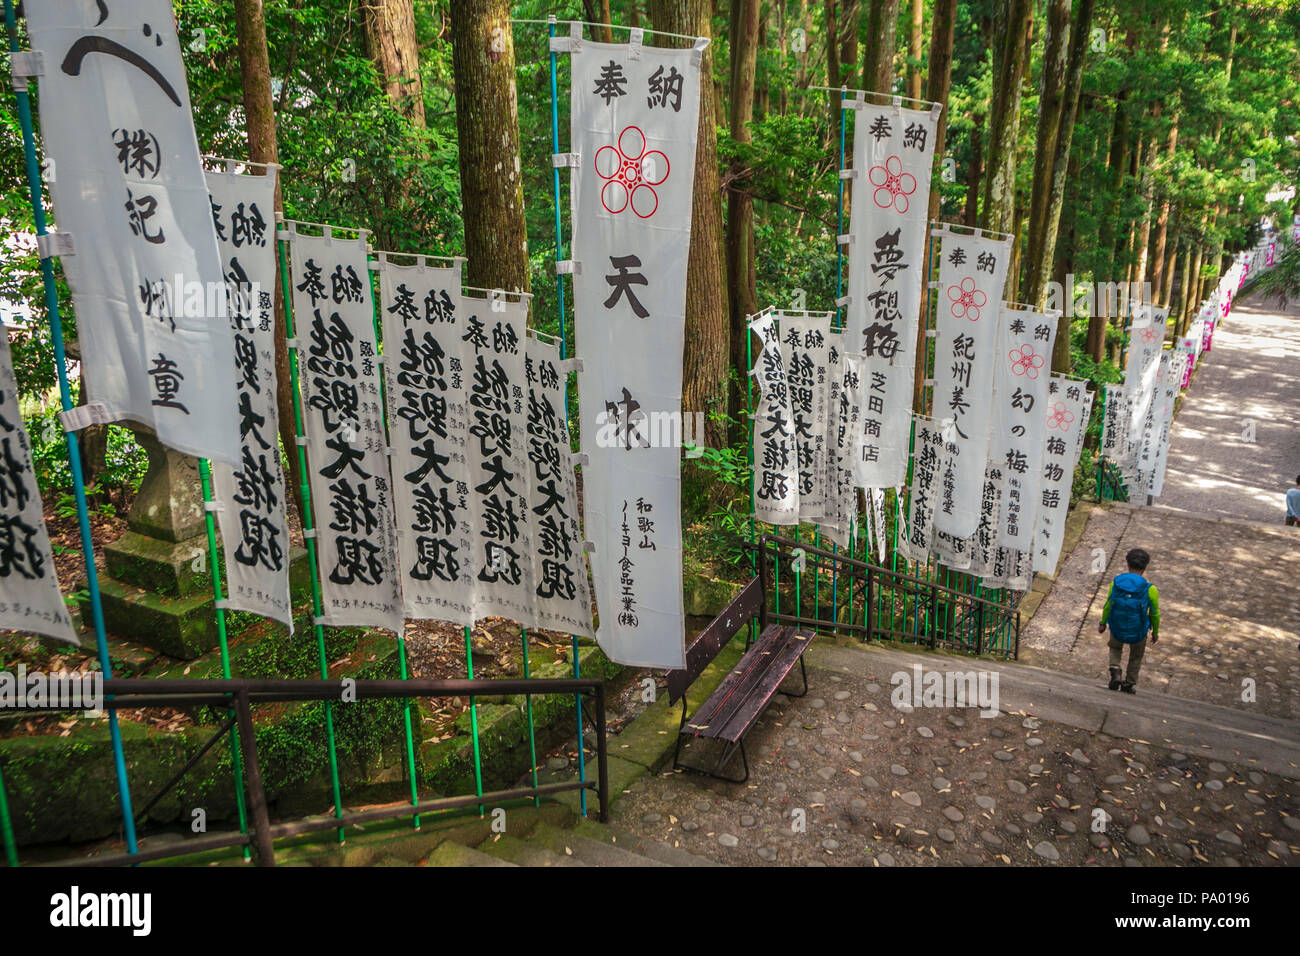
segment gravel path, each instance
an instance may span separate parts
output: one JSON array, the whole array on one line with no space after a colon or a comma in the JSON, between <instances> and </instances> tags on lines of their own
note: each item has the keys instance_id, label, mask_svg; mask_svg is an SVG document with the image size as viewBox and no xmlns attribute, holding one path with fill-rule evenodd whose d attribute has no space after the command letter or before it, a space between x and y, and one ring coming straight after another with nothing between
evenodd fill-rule
<instances>
[{"instance_id":1,"label":"gravel path","mask_svg":"<svg viewBox=\"0 0 1300 956\"><path fill-rule=\"evenodd\" d=\"M1288 312L1251 300L1235 307L1226 322L1216 331L1213 348L1204 358L1174 424L1166 482L1158 503L1193 512L1280 523L1284 514L1283 496L1300 472L1300 427L1296 426L1300 401L1300 303L1292 302ZM1254 442L1242 438L1253 422Z\"/></svg>"}]
</instances>

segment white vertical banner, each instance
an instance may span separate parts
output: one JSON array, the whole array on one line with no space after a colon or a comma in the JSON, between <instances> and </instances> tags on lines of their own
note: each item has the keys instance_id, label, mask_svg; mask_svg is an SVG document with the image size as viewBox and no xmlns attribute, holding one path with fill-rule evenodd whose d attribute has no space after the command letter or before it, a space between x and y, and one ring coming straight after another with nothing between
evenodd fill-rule
<instances>
[{"instance_id":1,"label":"white vertical banner","mask_svg":"<svg viewBox=\"0 0 1300 956\"><path fill-rule=\"evenodd\" d=\"M877 559L880 564L884 564L886 553L886 545L887 525L885 503L885 490L881 488L870 488L871 508L873 516L873 536L875 541L877 553Z\"/></svg>"},{"instance_id":2,"label":"white vertical banner","mask_svg":"<svg viewBox=\"0 0 1300 956\"><path fill-rule=\"evenodd\" d=\"M823 454L820 466L827 480L823 513L816 519L823 531L836 536L831 539L837 541L842 517L841 510L842 500L839 496L842 484L839 453L842 445L838 432L841 425L841 390L843 383L842 330L832 328L828 341L825 369L827 413L823 425ZM847 538L848 531L846 527L843 534Z\"/></svg>"},{"instance_id":3,"label":"white vertical banner","mask_svg":"<svg viewBox=\"0 0 1300 956\"><path fill-rule=\"evenodd\" d=\"M908 508L907 535L899 537L899 547L906 558L924 563L933 549L934 522L940 496L940 482L947 456L941 425L932 419L914 414L913 466Z\"/></svg>"},{"instance_id":4,"label":"white vertical banner","mask_svg":"<svg viewBox=\"0 0 1300 956\"><path fill-rule=\"evenodd\" d=\"M777 525L797 524L799 513L798 479L794 431L784 353L775 319L771 314L765 313L755 318L748 327L762 342L762 350L755 358L752 373L760 392L752 423L753 494L755 519Z\"/></svg>"},{"instance_id":5,"label":"white vertical banner","mask_svg":"<svg viewBox=\"0 0 1300 956\"><path fill-rule=\"evenodd\" d=\"M394 519L384 430L374 311L365 238L337 238L328 227L322 237L297 233L297 224L289 221L293 316L298 337L302 411L307 441L308 467L324 625L380 626L402 634L404 624L397 567ZM433 445L422 451L419 469L433 471L446 463Z\"/></svg>"},{"instance_id":6,"label":"white vertical banner","mask_svg":"<svg viewBox=\"0 0 1300 956\"><path fill-rule=\"evenodd\" d=\"M1075 468L1082 445L1080 437L1086 427L1084 388L1081 382L1053 374L1050 380L1043 415L1046 434L1041 475L1036 492L1039 496L1035 528L1032 570L1054 575L1062 546Z\"/></svg>"},{"instance_id":7,"label":"white vertical banner","mask_svg":"<svg viewBox=\"0 0 1300 956\"><path fill-rule=\"evenodd\" d=\"M994 392L994 428L989 458L1003 472L1002 509L997 535L999 547L1030 551L1033 544L1046 426L1043 410L1047 403L1053 343L1059 313L1047 313L1025 306L1005 306L1002 311Z\"/></svg>"},{"instance_id":8,"label":"white vertical banner","mask_svg":"<svg viewBox=\"0 0 1300 956\"><path fill-rule=\"evenodd\" d=\"M577 485L567 423L564 389L571 362L560 361L558 345L530 334L527 343L525 375L528 385L527 428L528 488L528 517L532 527L532 572L535 606L530 625L591 638L595 636L583 541L579 527ZM638 507L635 530L638 545L649 543L651 550L656 546L658 517L653 510Z\"/></svg>"},{"instance_id":9,"label":"white vertical banner","mask_svg":"<svg viewBox=\"0 0 1300 956\"><path fill-rule=\"evenodd\" d=\"M221 261L192 116L181 53L170 0L114 0L110 3L28 3L25 12L33 50L43 55L44 71L38 78L42 144L59 237L54 246L71 289L92 413L99 420L129 419L154 428L161 443L179 451L235 465L239 454L233 339L226 311Z\"/></svg>"},{"instance_id":10,"label":"white vertical banner","mask_svg":"<svg viewBox=\"0 0 1300 956\"><path fill-rule=\"evenodd\" d=\"M583 449L583 501L586 531L594 547L592 566L600 623L597 640L609 659L628 665L673 668L685 664L680 509L681 441L649 440L649 422L680 421L688 254L691 242L693 183L705 38L689 49L650 48L640 43L610 44L581 40L581 25L571 25L571 35L552 44L571 53L571 165L574 301ZM638 508L649 506L657 517L653 548L631 534Z\"/></svg>"},{"instance_id":11,"label":"white vertical banner","mask_svg":"<svg viewBox=\"0 0 1300 956\"><path fill-rule=\"evenodd\" d=\"M816 521L824 517L828 490L828 476L826 468L826 442L829 389L827 366L829 360L831 312L817 313L779 313L779 318L792 415L797 465L798 521Z\"/></svg>"},{"instance_id":12,"label":"white vertical banner","mask_svg":"<svg viewBox=\"0 0 1300 956\"><path fill-rule=\"evenodd\" d=\"M998 462L991 460L987 465L980 495L979 516L976 530L970 541L967 567L972 574L985 578L994 574L999 550L998 543L999 531L1002 519L1002 499L1004 484L1004 470Z\"/></svg>"},{"instance_id":13,"label":"white vertical banner","mask_svg":"<svg viewBox=\"0 0 1300 956\"><path fill-rule=\"evenodd\" d=\"M1156 498L1162 493L1167 464L1173 417L1177 398L1190 356L1181 349L1163 352L1154 407L1152 432L1148 440L1151 451L1144 464L1145 492Z\"/></svg>"},{"instance_id":14,"label":"white vertical banner","mask_svg":"<svg viewBox=\"0 0 1300 956\"><path fill-rule=\"evenodd\" d=\"M214 497L223 543L228 607L278 619L293 629L289 576L289 535L286 517L287 491L280 451L275 356L274 296L277 271L274 220L275 168L262 175L241 175L229 172L208 172L206 176L225 278L236 375L240 456L237 468L222 462L211 462Z\"/></svg>"},{"instance_id":15,"label":"white vertical banner","mask_svg":"<svg viewBox=\"0 0 1300 956\"><path fill-rule=\"evenodd\" d=\"M1125 452L1130 403L1126 388L1122 385L1111 383L1104 385L1103 425L1100 449L1101 454L1118 463Z\"/></svg>"},{"instance_id":16,"label":"white vertical banner","mask_svg":"<svg viewBox=\"0 0 1300 956\"><path fill-rule=\"evenodd\" d=\"M392 488L403 611L405 618L442 620L463 626L473 623L476 566L471 528L469 458L471 413L469 395L472 362L468 310L461 291L461 262L431 264L423 256L411 265L400 265L379 254L379 282Z\"/></svg>"},{"instance_id":17,"label":"white vertical banner","mask_svg":"<svg viewBox=\"0 0 1300 956\"><path fill-rule=\"evenodd\" d=\"M1168 312L1146 305L1134 306L1125 365L1124 384L1129 401L1127 430L1124 455L1120 459L1121 467L1127 469L1136 468L1136 458L1140 451L1144 427L1155 392L1165 332L1164 318Z\"/></svg>"},{"instance_id":18,"label":"white vertical banner","mask_svg":"<svg viewBox=\"0 0 1300 956\"><path fill-rule=\"evenodd\" d=\"M20 413L17 382L13 370L8 330L0 324L0 630L30 631L73 643L78 642L59 587L30 449L30 442Z\"/></svg>"},{"instance_id":19,"label":"white vertical banner","mask_svg":"<svg viewBox=\"0 0 1300 956\"><path fill-rule=\"evenodd\" d=\"M530 624L534 616L533 549L530 523L527 418L526 341L529 298L493 291L488 299L465 297L465 377L470 415L467 450L469 464L470 524L473 543L474 617L498 616Z\"/></svg>"},{"instance_id":20,"label":"white vertical banner","mask_svg":"<svg viewBox=\"0 0 1300 956\"><path fill-rule=\"evenodd\" d=\"M834 390L835 399L832 414L832 459L831 472L835 477L828 510L830 519L822 524L822 532L840 547L848 547L857 522L858 509L857 489L854 478L854 462L857 443L860 439L860 424L862 403L861 384L863 357L857 354L839 354L835 347L837 358L831 365L839 370L838 383Z\"/></svg>"},{"instance_id":21,"label":"white vertical banner","mask_svg":"<svg viewBox=\"0 0 1300 956\"><path fill-rule=\"evenodd\" d=\"M994 239L983 235L962 235L945 228L942 238L937 307L933 405L933 418L945 428L949 462L942 482L942 493L935 515L935 529L958 538L972 536L979 519L981 491L989 447L992 418L992 396L997 364L996 349L1001 297L1011 253L1011 238Z\"/></svg>"},{"instance_id":22,"label":"white vertical banner","mask_svg":"<svg viewBox=\"0 0 1300 956\"><path fill-rule=\"evenodd\" d=\"M925 268L925 241L936 130L941 107L937 104L925 111L869 104L861 98L842 102L854 111L852 169L843 173L851 178L850 233L840 240L846 242L849 272L846 317L846 351L863 354L866 403L863 410L863 437L857 469L858 484L864 487L900 486L906 477L918 330Z\"/></svg>"}]
</instances>

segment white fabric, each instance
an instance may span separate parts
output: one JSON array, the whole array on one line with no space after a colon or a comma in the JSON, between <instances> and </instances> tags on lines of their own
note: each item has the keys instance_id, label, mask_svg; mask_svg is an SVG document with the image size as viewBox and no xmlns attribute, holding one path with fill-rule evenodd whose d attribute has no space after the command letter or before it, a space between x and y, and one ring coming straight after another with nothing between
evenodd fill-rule
<instances>
[{"instance_id":1,"label":"white fabric","mask_svg":"<svg viewBox=\"0 0 1300 956\"><path fill-rule=\"evenodd\" d=\"M1035 572L1054 574L1063 543L1074 473L1087 421L1086 409L1091 409L1082 383L1053 374L1043 416L1046 433L1035 532L1032 567Z\"/></svg>"},{"instance_id":2,"label":"white fabric","mask_svg":"<svg viewBox=\"0 0 1300 956\"><path fill-rule=\"evenodd\" d=\"M43 53L47 70L38 80L43 153L56 171L49 184L58 231L72 237L76 252L60 260L72 294L89 397L116 419L129 419L154 428L161 442L175 450L235 465L239 460L233 338L225 312L224 287L216 236L196 138L171 3L166 0L115 0L110 4L46 2L25 5L32 48Z\"/></svg>"},{"instance_id":3,"label":"white fabric","mask_svg":"<svg viewBox=\"0 0 1300 956\"><path fill-rule=\"evenodd\" d=\"M899 538L899 550L910 560L925 562L933 548L934 521L940 494L940 483L948 455L943 438L941 426L932 419L914 414L914 443L912 475L908 512L907 535Z\"/></svg>"},{"instance_id":4,"label":"white fabric","mask_svg":"<svg viewBox=\"0 0 1300 956\"><path fill-rule=\"evenodd\" d=\"M241 175L225 172L208 172L206 177L227 285L239 408L240 456L238 469L220 461L211 463L214 499L221 504L217 517L223 539L227 606L283 621L294 632L289 577L290 542L286 516L287 491L279 443L274 301L277 272L274 215L275 169L264 175Z\"/></svg>"},{"instance_id":5,"label":"white fabric","mask_svg":"<svg viewBox=\"0 0 1300 956\"><path fill-rule=\"evenodd\" d=\"M786 366L779 330L772 315L764 314L754 319L748 327L762 342L762 349L754 360L753 374L759 391L752 427L752 458L754 466L753 489L755 519L776 525L794 525L798 523L799 505L797 463Z\"/></svg>"},{"instance_id":6,"label":"white fabric","mask_svg":"<svg viewBox=\"0 0 1300 956\"><path fill-rule=\"evenodd\" d=\"M831 312L798 315L784 314L779 319L790 401L797 463L798 515L799 522L816 522L824 517L829 480L826 458L826 439L829 393L828 371Z\"/></svg>"},{"instance_id":7,"label":"white fabric","mask_svg":"<svg viewBox=\"0 0 1300 956\"><path fill-rule=\"evenodd\" d=\"M856 444L860 439L862 356L857 354L840 354L837 348L832 348L831 369L838 370L838 382L833 391L834 405L830 419L833 426L830 433L832 447L830 468L834 481L828 511L832 519L821 524L822 532L840 547L848 547L857 524L858 510L857 488L854 479L854 464Z\"/></svg>"},{"instance_id":8,"label":"white fabric","mask_svg":"<svg viewBox=\"0 0 1300 956\"><path fill-rule=\"evenodd\" d=\"M997 364L995 355L1001 296L1011 254L1011 240L944 233L942 238L936 328L933 405L933 417L945 430L948 459L934 520L936 530L959 538L974 534L979 518L982 483L989 451L992 417L992 394Z\"/></svg>"},{"instance_id":9,"label":"white fabric","mask_svg":"<svg viewBox=\"0 0 1300 956\"><path fill-rule=\"evenodd\" d=\"M17 384L13 370L7 329L0 325L0 629L34 632L72 643L78 642L59 587L30 450L30 442L20 414Z\"/></svg>"},{"instance_id":10,"label":"white fabric","mask_svg":"<svg viewBox=\"0 0 1300 956\"><path fill-rule=\"evenodd\" d=\"M325 624L385 627L401 634L404 626L396 558L395 530L389 479L371 291L364 240L293 234L290 239L292 306L299 347L301 399L306 436L312 510L315 520L317 562ZM426 461L431 467L438 460L431 456Z\"/></svg>"},{"instance_id":11,"label":"white fabric","mask_svg":"<svg viewBox=\"0 0 1300 956\"><path fill-rule=\"evenodd\" d=\"M591 638L595 637L587 568L578 519L578 496L563 396L566 378L560 359L558 346L531 336L527 340L526 377L528 384L527 434L528 480L528 520L532 526L532 557L535 604L531 626ZM652 511L638 510L634 532L640 542L657 537L658 516Z\"/></svg>"},{"instance_id":12,"label":"white fabric","mask_svg":"<svg viewBox=\"0 0 1300 956\"><path fill-rule=\"evenodd\" d=\"M628 665L673 668L685 664L680 511L681 452L677 441L648 436L656 422L680 423L687 262L691 239L693 179L701 87L700 57L697 51L583 42L571 53L571 150L583 158L571 177L573 257L581 266L573 281L577 354L583 361L579 390L583 451L589 458L583 470L585 528L596 549L592 565L600 622L597 641L610 659ZM658 519L650 548L623 531L638 503L651 506Z\"/></svg>"},{"instance_id":13,"label":"white fabric","mask_svg":"<svg viewBox=\"0 0 1300 956\"><path fill-rule=\"evenodd\" d=\"M469 450L475 446L470 434L472 415L469 400L474 352L466 340L471 317L487 313L489 305L478 300L468 303L462 296L460 263L447 266L425 264L399 265L384 258L380 262L379 279L391 473L404 617L412 619L439 619L463 626L473 623L476 562L471 524ZM417 456L427 441L447 460L415 482L406 476L419 474L423 459Z\"/></svg>"},{"instance_id":14,"label":"white fabric","mask_svg":"<svg viewBox=\"0 0 1300 956\"><path fill-rule=\"evenodd\" d=\"M856 479L862 488L902 485L906 475L924 265L924 251L937 113L862 103L854 112L852 169L857 173L851 186L848 303L846 314L846 351L864 354L864 383L863 438Z\"/></svg>"}]
</instances>

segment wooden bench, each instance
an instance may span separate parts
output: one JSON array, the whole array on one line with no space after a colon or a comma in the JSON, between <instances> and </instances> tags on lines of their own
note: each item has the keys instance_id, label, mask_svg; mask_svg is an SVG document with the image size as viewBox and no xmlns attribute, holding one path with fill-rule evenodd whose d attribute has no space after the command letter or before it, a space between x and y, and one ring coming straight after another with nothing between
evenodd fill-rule
<instances>
[{"instance_id":1,"label":"wooden bench","mask_svg":"<svg viewBox=\"0 0 1300 956\"><path fill-rule=\"evenodd\" d=\"M686 667L670 671L667 676L670 703L682 702L682 713L673 768L699 773L729 782L740 783L748 781L749 769L743 739L777 692L793 697L803 697L808 689L803 653L811 644L814 633L779 624L765 625L765 599L761 579L755 576L736 597L686 648ZM687 718L687 690L728 642L757 616L762 632L748 647L741 660L691 718ZM685 738L714 739L724 743L723 751L712 770L681 764L681 746ZM780 685L798 663L803 680L803 690L797 694L780 690ZM744 777L726 777L721 772L738 750L744 766Z\"/></svg>"}]
</instances>

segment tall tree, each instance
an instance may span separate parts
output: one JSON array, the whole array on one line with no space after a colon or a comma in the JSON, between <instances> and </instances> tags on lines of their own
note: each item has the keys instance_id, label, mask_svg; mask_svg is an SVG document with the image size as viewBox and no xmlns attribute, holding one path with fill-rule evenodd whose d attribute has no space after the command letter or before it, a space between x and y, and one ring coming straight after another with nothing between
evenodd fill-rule
<instances>
[{"instance_id":1,"label":"tall tree","mask_svg":"<svg viewBox=\"0 0 1300 956\"><path fill-rule=\"evenodd\" d=\"M868 17L866 41L864 47L862 83L864 88L887 94L892 92L894 73L893 67L896 44L896 37L900 0L871 0Z\"/></svg>"},{"instance_id":2,"label":"tall tree","mask_svg":"<svg viewBox=\"0 0 1300 956\"><path fill-rule=\"evenodd\" d=\"M693 198L692 231L686 291L686 343L683 374L683 409L692 412L703 411L707 414L706 439L712 447L719 447L726 441L726 429L706 413L727 407L726 386L730 353L730 331L725 249L717 156L717 99L713 82L712 51L706 48L703 55L699 129ZM711 33L711 0L652 0L650 13L653 29L688 36L710 37ZM659 36L664 45L678 46L690 43Z\"/></svg>"},{"instance_id":3,"label":"tall tree","mask_svg":"<svg viewBox=\"0 0 1300 956\"><path fill-rule=\"evenodd\" d=\"M236 33L249 159L258 164L278 164L278 147L275 111L272 89L263 0L235 0L234 6ZM300 515L304 512L301 492L302 478L297 455L292 453L296 443L295 417L286 330L286 317L281 283L277 282L274 292L275 314L275 365L277 380L277 407L280 434L284 447L292 452L286 456L289 468L290 489ZM283 210L281 181L277 176L275 207L277 214ZM261 165L253 168L256 174L265 174L269 171Z\"/></svg>"},{"instance_id":4,"label":"tall tree","mask_svg":"<svg viewBox=\"0 0 1300 956\"><path fill-rule=\"evenodd\" d=\"M422 128L426 124L416 36L413 0L364 0L362 7L364 14L367 54L374 63L384 82L385 91L401 112Z\"/></svg>"},{"instance_id":5,"label":"tall tree","mask_svg":"<svg viewBox=\"0 0 1300 956\"><path fill-rule=\"evenodd\" d=\"M921 62L923 53L924 10L924 0L911 0L911 20L909 41L908 90L907 95L915 100L921 97L922 84Z\"/></svg>"},{"instance_id":6,"label":"tall tree","mask_svg":"<svg viewBox=\"0 0 1300 956\"><path fill-rule=\"evenodd\" d=\"M1015 194L1022 85L1028 62L1027 40L1033 13L1032 0L999 0L995 15L993 74L994 81L989 116L988 160L984 176L982 226L990 231L1010 233L1015 227Z\"/></svg>"},{"instance_id":7,"label":"tall tree","mask_svg":"<svg viewBox=\"0 0 1300 956\"><path fill-rule=\"evenodd\" d=\"M522 178L520 174L520 144L514 56L509 0L459 0L451 5L453 72L455 83L459 166L465 234L466 284L526 293L530 287Z\"/></svg>"},{"instance_id":8,"label":"tall tree","mask_svg":"<svg viewBox=\"0 0 1300 956\"><path fill-rule=\"evenodd\" d=\"M752 191L745 179L744 161L738 156L729 172L728 209L726 227L726 260L730 291L730 343L732 367L741 372L747 371L747 317L758 311L754 241L754 213ZM749 144L752 140L750 125L753 120L760 6L759 0L732 0L730 15L730 57L729 125L732 140L738 144ZM748 423L741 421L740 410L744 407L746 388L740 376L735 381L730 395L729 410L736 429L731 440L740 442L748 429Z\"/></svg>"}]
</instances>

